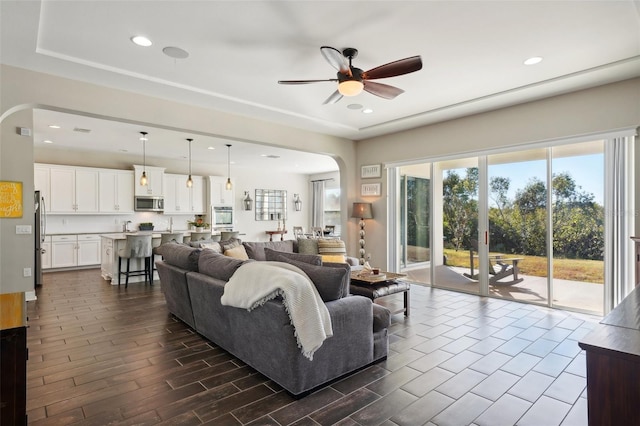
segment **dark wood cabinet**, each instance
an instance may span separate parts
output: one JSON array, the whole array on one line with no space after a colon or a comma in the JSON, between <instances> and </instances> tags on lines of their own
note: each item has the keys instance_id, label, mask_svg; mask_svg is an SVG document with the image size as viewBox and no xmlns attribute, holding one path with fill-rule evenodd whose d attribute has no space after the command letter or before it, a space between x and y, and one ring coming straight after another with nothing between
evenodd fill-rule
<instances>
[{"instance_id":1,"label":"dark wood cabinet","mask_svg":"<svg viewBox=\"0 0 640 426\"><path fill-rule=\"evenodd\" d=\"M26 333L26 327L17 327L3 330L0 330L0 346L1 350L0 361L0 424L5 425L27 425L26 408L26 366L27 356Z\"/></svg>"},{"instance_id":2,"label":"dark wood cabinet","mask_svg":"<svg viewBox=\"0 0 640 426\"><path fill-rule=\"evenodd\" d=\"M626 425L640 425L640 288L636 287L618 306L597 325L595 329L579 342L579 346L586 351L588 408L589 426Z\"/></svg>"}]
</instances>

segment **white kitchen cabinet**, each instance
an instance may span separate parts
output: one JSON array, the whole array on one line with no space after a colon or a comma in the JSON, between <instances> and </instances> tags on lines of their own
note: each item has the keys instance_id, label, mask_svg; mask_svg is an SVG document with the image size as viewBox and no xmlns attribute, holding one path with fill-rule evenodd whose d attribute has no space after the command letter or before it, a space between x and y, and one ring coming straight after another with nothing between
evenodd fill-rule
<instances>
[{"instance_id":1,"label":"white kitchen cabinet","mask_svg":"<svg viewBox=\"0 0 640 426\"><path fill-rule=\"evenodd\" d=\"M44 198L45 206L47 213L50 207L50 168L46 166L38 164L34 164L34 182L35 190L40 191L41 198Z\"/></svg>"},{"instance_id":2,"label":"white kitchen cabinet","mask_svg":"<svg viewBox=\"0 0 640 426\"><path fill-rule=\"evenodd\" d=\"M100 236L96 234L69 234L65 235L55 235L51 236L51 260L50 268L70 268L80 266L100 265L101 261L101 257Z\"/></svg>"},{"instance_id":3,"label":"white kitchen cabinet","mask_svg":"<svg viewBox=\"0 0 640 426\"><path fill-rule=\"evenodd\" d=\"M229 190L226 189L226 184L227 178L218 176L209 176L209 182L210 204L213 206L229 206L234 207L234 193L233 189Z\"/></svg>"},{"instance_id":4,"label":"white kitchen cabinet","mask_svg":"<svg viewBox=\"0 0 640 426\"><path fill-rule=\"evenodd\" d=\"M205 214L204 199L204 178L200 176L192 176L193 186L190 188L185 185L189 175L169 174L165 174L165 208L164 213L175 214L185 213L194 214Z\"/></svg>"},{"instance_id":5,"label":"white kitchen cabinet","mask_svg":"<svg viewBox=\"0 0 640 426\"><path fill-rule=\"evenodd\" d=\"M110 280L113 278L114 260L116 256L114 252L114 240L111 238L101 237L101 274L102 278L106 280Z\"/></svg>"},{"instance_id":6,"label":"white kitchen cabinet","mask_svg":"<svg viewBox=\"0 0 640 426\"><path fill-rule=\"evenodd\" d=\"M51 246L51 237L47 236L41 244L41 261L42 269L49 269L52 267Z\"/></svg>"},{"instance_id":7,"label":"white kitchen cabinet","mask_svg":"<svg viewBox=\"0 0 640 426\"><path fill-rule=\"evenodd\" d=\"M164 188L163 184L164 178L164 168L149 166L134 165L135 176L134 177L135 196L164 196ZM140 185L140 179L143 171L146 171L147 181L147 185L145 186Z\"/></svg>"},{"instance_id":8,"label":"white kitchen cabinet","mask_svg":"<svg viewBox=\"0 0 640 426\"><path fill-rule=\"evenodd\" d=\"M193 184L191 191L191 207L192 213L197 214L205 214L207 210L205 203L205 182L204 177L200 176L192 176Z\"/></svg>"},{"instance_id":9,"label":"white kitchen cabinet","mask_svg":"<svg viewBox=\"0 0 640 426\"><path fill-rule=\"evenodd\" d=\"M99 175L97 169L69 167L58 167L52 166L50 169L50 203L49 213L97 213L99 209L98 195L99 193Z\"/></svg>"},{"instance_id":10,"label":"white kitchen cabinet","mask_svg":"<svg viewBox=\"0 0 640 426\"><path fill-rule=\"evenodd\" d=\"M73 267L77 266L77 235L55 235L51 237L51 267L56 268Z\"/></svg>"},{"instance_id":11,"label":"white kitchen cabinet","mask_svg":"<svg viewBox=\"0 0 640 426\"><path fill-rule=\"evenodd\" d=\"M100 213L130 214L134 212L134 172L123 170L108 170L104 169L99 171L99 209Z\"/></svg>"},{"instance_id":12,"label":"white kitchen cabinet","mask_svg":"<svg viewBox=\"0 0 640 426\"><path fill-rule=\"evenodd\" d=\"M77 266L99 265L101 262L101 258L100 235L83 234L77 236Z\"/></svg>"}]
</instances>

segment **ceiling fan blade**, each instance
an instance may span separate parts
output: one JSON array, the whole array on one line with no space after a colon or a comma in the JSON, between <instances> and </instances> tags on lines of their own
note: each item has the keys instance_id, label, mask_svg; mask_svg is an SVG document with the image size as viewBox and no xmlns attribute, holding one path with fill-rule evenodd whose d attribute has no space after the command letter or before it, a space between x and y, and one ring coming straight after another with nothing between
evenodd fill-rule
<instances>
[{"instance_id":1,"label":"ceiling fan blade","mask_svg":"<svg viewBox=\"0 0 640 426\"><path fill-rule=\"evenodd\" d=\"M334 104L338 102L343 97L342 93L341 95L337 89L336 91L323 102L323 105L330 104Z\"/></svg>"},{"instance_id":2,"label":"ceiling fan blade","mask_svg":"<svg viewBox=\"0 0 640 426\"><path fill-rule=\"evenodd\" d=\"M313 83L322 82L336 82L339 80L335 79L324 79L320 80L279 80L278 83L279 84L296 85Z\"/></svg>"},{"instance_id":3,"label":"ceiling fan blade","mask_svg":"<svg viewBox=\"0 0 640 426\"><path fill-rule=\"evenodd\" d=\"M386 99L393 99L405 91L396 87L380 83L373 82L364 80L364 90L370 93Z\"/></svg>"},{"instance_id":4,"label":"ceiling fan blade","mask_svg":"<svg viewBox=\"0 0 640 426\"><path fill-rule=\"evenodd\" d=\"M329 64L342 73L346 74L351 76L351 72L348 61L340 51L332 47L326 46L322 46L320 49L322 54Z\"/></svg>"},{"instance_id":5,"label":"ceiling fan blade","mask_svg":"<svg viewBox=\"0 0 640 426\"><path fill-rule=\"evenodd\" d=\"M420 70L422 67L422 63L420 55L411 57L392 62L372 69L367 71L362 74L362 79L376 79L392 77L411 73Z\"/></svg>"}]
</instances>

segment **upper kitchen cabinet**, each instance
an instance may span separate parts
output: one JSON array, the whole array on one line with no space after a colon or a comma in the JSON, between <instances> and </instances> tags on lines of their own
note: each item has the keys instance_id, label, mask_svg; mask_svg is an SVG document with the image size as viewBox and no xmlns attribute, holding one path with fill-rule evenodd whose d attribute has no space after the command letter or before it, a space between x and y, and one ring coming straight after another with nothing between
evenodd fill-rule
<instances>
[{"instance_id":1,"label":"upper kitchen cabinet","mask_svg":"<svg viewBox=\"0 0 640 426\"><path fill-rule=\"evenodd\" d=\"M149 166L134 165L135 176L134 179L134 185L135 189L134 192L135 196L164 196L164 187L163 183L164 179L164 168ZM140 178L144 170L146 171L147 181L147 186L140 185Z\"/></svg>"},{"instance_id":2,"label":"upper kitchen cabinet","mask_svg":"<svg viewBox=\"0 0 640 426\"><path fill-rule=\"evenodd\" d=\"M192 176L193 186L190 188L186 186L188 175L170 174L165 174L165 207L164 212L175 214L185 213L194 214L205 214L204 199L204 179L200 176Z\"/></svg>"},{"instance_id":3,"label":"upper kitchen cabinet","mask_svg":"<svg viewBox=\"0 0 640 426\"><path fill-rule=\"evenodd\" d=\"M40 196L44 201L47 212L50 206L50 168L47 166L39 164L34 164L34 182L35 190L40 191Z\"/></svg>"},{"instance_id":4,"label":"upper kitchen cabinet","mask_svg":"<svg viewBox=\"0 0 640 426\"><path fill-rule=\"evenodd\" d=\"M123 170L100 170L99 175L99 209L101 213L129 214L134 212L134 172Z\"/></svg>"},{"instance_id":5,"label":"upper kitchen cabinet","mask_svg":"<svg viewBox=\"0 0 640 426\"><path fill-rule=\"evenodd\" d=\"M209 176L210 202L211 206L234 206L234 194L233 190L226 190L226 183L227 179L225 177L215 176Z\"/></svg>"},{"instance_id":6,"label":"upper kitchen cabinet","mask_svg":"<svg viewBox=\"0 0 640 426\"><path fill-rule=\"evenodd\" d=\"M97 169L71 167L63 166L50 166L50 204L49 213L99 213L99 207L98 196L99 192L99 175Z\"/></svg>"}]
</instances>

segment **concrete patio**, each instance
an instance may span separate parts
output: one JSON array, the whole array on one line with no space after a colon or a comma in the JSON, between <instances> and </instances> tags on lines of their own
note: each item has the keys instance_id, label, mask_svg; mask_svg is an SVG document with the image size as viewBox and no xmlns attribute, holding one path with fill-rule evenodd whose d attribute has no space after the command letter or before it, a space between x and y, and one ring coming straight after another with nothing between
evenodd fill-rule
<instances>
[{"instance_id":1,"label":"concrete patio","mask_svg":"<svg viewBox=\"0 0 640 426\"><path fill-rule=\"evenodd\" d=\"M604 293L602 284L566 280L554 279L553 284L553 307L562 308L599 315L603 315L603 303ZM491 296L517 301L547 305L548 294L546 277L541 277L518 274L523 281L512 285L490 285L489 292ZM435 287L478 294L479 290L479 282L462 275L470 271L465 268L453 267L441 265L436 267ZM403 271L409 280L420 284L431 285L430 272L430 267L411 267Z\"/></svg>"}]
</instances>

